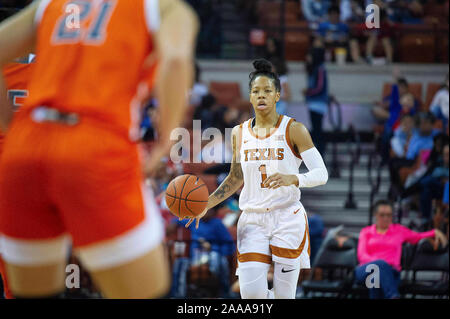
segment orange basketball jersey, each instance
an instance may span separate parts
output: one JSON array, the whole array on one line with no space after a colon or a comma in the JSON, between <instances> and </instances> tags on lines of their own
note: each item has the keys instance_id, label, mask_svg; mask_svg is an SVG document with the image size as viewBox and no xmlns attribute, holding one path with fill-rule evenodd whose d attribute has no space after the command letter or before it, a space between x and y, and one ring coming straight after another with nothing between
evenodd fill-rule
<instances>
[{"instance_id":1,"label":"orange basketball jersey","mask_svg":"<svg viewBox=\"0 0 450 319\"><path fill-rule=\"evenodd\" d=\"M144 61L154 48L152 33L159 28L159 9L157 0L43 0L38 8L35 19L37 26L37 39L35 71L32 76L29 87L30 96L23 107L27 110L41 105L59 109L64 112L74 112L84 117L96 120L123 134L128 134L132 140L137 140L141 103L150 91L156 65L144 68Z\"/></svg>"},{"instance_id":2,"label":"orange basketball jersey","mask_svg":"<svg viewBox=\"0 0 450 319\"><path fill-rule=\"evenodd\" d=\"M12 63L7 65L3 70L3 75L5 79L7 91L7 95L12 102L15 108L19 107L23 105L26 97L28 97L28 92L27 87L28 81L30 77L32 68L32 64ZM0 130L0 155L1 153L4 136Z\"/></svg>"}]
</instances>

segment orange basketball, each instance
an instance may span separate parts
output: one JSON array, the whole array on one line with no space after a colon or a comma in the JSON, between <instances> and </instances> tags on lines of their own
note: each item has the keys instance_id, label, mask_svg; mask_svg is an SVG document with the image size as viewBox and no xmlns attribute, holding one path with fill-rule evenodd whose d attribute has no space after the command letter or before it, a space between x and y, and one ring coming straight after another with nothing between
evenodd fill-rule
<instances>
[{"instance_id":1,"label":"orange basketball","mask_svg":"<svg viewBox=\"0 0 450 319\"><path fill-rule=\"evenodd\" d=\"M206 184L198 177L190 174L186 174L177 177L170 182L166 190L165 197L166 203L170 210L175 216L183 218L192 218L198 215L206 208L209 194Z\"/></svg>"}]
</instances>

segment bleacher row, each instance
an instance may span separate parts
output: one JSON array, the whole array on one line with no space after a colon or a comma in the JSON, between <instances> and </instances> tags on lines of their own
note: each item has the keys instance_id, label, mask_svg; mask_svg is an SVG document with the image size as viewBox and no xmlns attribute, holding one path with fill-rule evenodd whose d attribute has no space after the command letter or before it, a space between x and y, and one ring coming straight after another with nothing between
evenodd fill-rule
<instances>
[{"instance_id":1,"label":"bleacher row","mask_svg":"<svg viewBox=\"0 0 450 319\"><path fill-rule=\"evenodd\" d=\"M301 283L303 291L305 297L312 297L316 296L325 297L356 298L368 298L368 290L365 285L356 283L354 279L354 270L357 266L357 239L349 238L341 246L333 239L323 243L323 251L317 256L309 277ZM419 296L448 297L449 285L449 248L436 247L436 250L428 239L424 239L415 245L408 243L403 244L402 249L399 292L403 298ZM315 280L319 273L319 280Z\"/></svg>"},{"instance_id":2,"label":"bleacher row","mask_svg":"<svg viewBox=\"0 0 450 319\"><path fill-rule=\"evenodd\" d=\"M243 101L239 83L237 82L224 82L210 81L209 91L215 96L218 104L238 108L242 110L251 110L251 104L247 101ZM434 96L442 86L442 83L430 82L425 84L420 82L408 83L409 90L419 102L421 106L421 110L426 111L430 110L430 105ZM383 83L382 97L388 96L391 91L391 83Z\"/></svg>"},{"instance_id":3,"label":"bleacher row","mask_svg":"<svg viewBox=\"0 0 450 319\"><path fill-rule=\"evenodd\" d=\"M430 1L425 6L425 16L423 24L413 24L415 25L401 24L397 25L393 41L396 54L395 62L414 63L448 63L449 52L448 47L448 34L449 30L448 17L448 6L446 9L444 4L440 4ZM286 1L285 6L284 17L286 30L285 37L285 59L292 61L304 61L309 45L309 38L312 33L308 25L308 21L305 21L301 13L300 0ZM280 20L282 16L282 5L280 1L259 1L257 7L257 11L259 18L259 25L263 28L268 28L268 35L275 36L279 33L275 28L280 27ZM383 56L383 46L379 40L374 52L375 56ZM357 33L359 27L357 23L349 23L350 35Z\"/></svg>"},{"instance_id":4,"label":"bleacher row","mask_svg":"<svg viewBox=\"0 0 450 319\"><path fill-rule=\"evenodd\" d=\"M252 107L248 100L244 100L241 93L239 82L220 82L212 81L209 86L209 90L216 98L218 104L238 109L241 111L247 111L251 112ZM410 91L420 103L420 110L427 111L430 109L432 100L437 91L442 87L442 83L427 82L426 84L418 82L408 84ZM211 174L205 175L203 171L217 164L195 163L184 163L184 174L193 174L201 177L207 185L210 192L214 190L217 186L217 175ZM190 159L197 154L192 154L193 146L192 122L195 109L194 107L190 107L187 112L184 125L190 132L190 152L191 150ZM390 94L392 84L385 82L383 86L381 98ZM442 127L442 124L439 120L436 124L436 128ZM379 131L384 128L376 126L374 131ZM408 174L410 170L401 175Z\"/></svg>"}]
</instances>

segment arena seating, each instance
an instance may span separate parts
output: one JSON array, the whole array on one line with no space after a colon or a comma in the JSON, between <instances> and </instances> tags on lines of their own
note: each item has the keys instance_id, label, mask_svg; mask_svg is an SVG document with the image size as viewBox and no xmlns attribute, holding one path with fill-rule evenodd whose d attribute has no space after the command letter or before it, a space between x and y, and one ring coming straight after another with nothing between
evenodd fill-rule
<instances>
[{"instance_id":1,"label":"arena seating","mask_svg":"<svg viewBox=\"0 0 450 319\"><path fill-rule=\"evenodd\" d=\"M363 285L354 282L354 270L357 266L356 257L356 250L357 244L356 240L351 239L346 241L342 247L338 247L335 241L331 240L323 243L326 247L313 266L308 279L302 282L302 287L305 297L312 297L317 296L321 297L362 298L368 298L368 289ZM414 298L418 295L425 296L448 297L449 291L449 246L444 247L439 247L435 250L429 239L423 239L417 244L403 243L402 250L401 264L402 270L400 274L401 281L399 287L399 292L403 298ZM313 280L313 274L320 269L324 272L325 278L320 280ZM422 273L427 273L434 272L430 279L426 279ZM441 275L436 277L437 272Z\"/></svg>"},{"instance_id":2,"label":"arena seating","mask_svg":"<svg viewBox=\"0 0 450 319\"><path fill-rule=\"evenodd\" d=\"M402 282L401 291L404 294L411 294L413 298L417 295L440 296L446 296L448 299L449 291L449 247L438 247L435 249L428 239L424 239L419 242L411 259L410 269L412 273L412 278ZM441 272L441 277L438 279L432 279L424 280L418 278L418 272Z\"/></svg>"},{"instance_id":3,"label":"arena seating","mask_svg":"<svg viewBox=\"0 0 450 319\"><path fill-rule=\"evenodd\" d=\"M400 33L401 33L398 43L398 55L399 61L406 63L433 63L435 60L435 52L436 40L435 36L432 32L432 29L427 25L402 25Z\"/></svg>"},{"instance_id":4,"label":"arena seating","mask_svg":"<svg viewBox=\"0 0 450 319\"><path fill-rule=\"evenodd\" d=\"M241 98L241 92L240 87L238 82L225 82L211 81L210 84L209 89L211 93L216 99L218 104L225 105L230 105L232 104Z\"/></svg>"},{"instance_id":5,"label":"arena seating","mask_svg":"<svg viewBox=\"0 0 450 319\"><path fill-rule=\"evenodd\" d=\"M302 287L305 297L314 297L315 293L331 294L335 297L343 297L349 285L351 285L351 273L357 264L357 242L351 238L347 239L341 247L333 237L331 240L325 241L322 253L319 252L314 265L311 270L309 278L302 282ZM326 277L319 280L312 280L318 267L323 271L323 276Z\"/></svg>"}]
</instances>

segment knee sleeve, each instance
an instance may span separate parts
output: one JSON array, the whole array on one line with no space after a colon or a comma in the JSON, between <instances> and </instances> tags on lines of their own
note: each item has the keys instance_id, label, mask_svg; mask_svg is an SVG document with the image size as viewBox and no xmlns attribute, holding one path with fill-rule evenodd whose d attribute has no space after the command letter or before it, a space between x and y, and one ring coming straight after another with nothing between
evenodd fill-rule
<instances>
[{"instance_id":1,"label":"knee sleeve","mask_svg":"<svg viewBox=\"0 0 450 319\"><path fill-rule=\"evenodd\" d=\"M268 295L268 289L267 272L268 272L266 268L258 267L253 268L239 269L239 281L241 297L243 299L267 299Z\"/></svg>"},{"instance_id":2,"label":"knee sleeve","mask_svg":"<svg viewBox=\"0 0 450 319\"><path fill-rule=\"evenodd\" d=\"M295 299L295 298L300 270L300 265L298 264L294 266L290 265L283 264L275 262L274 269L274 277L273 282L275 299Z\"/></svg>"}]
</instances>

